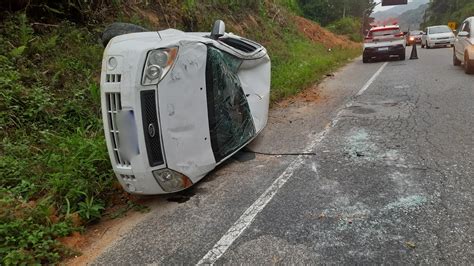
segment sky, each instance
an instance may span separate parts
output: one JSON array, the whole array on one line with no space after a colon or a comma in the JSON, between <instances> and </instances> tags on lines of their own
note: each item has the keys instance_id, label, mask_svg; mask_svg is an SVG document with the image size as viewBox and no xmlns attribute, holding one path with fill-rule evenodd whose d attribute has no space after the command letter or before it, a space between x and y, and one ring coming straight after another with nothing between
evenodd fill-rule
<instances>
[{"instance_id":1,"label":"sky","mask_svg":"<svg viewBox=\"0 0 474 266\"><path fill-rule=\"evenodd\" d=\"M395 6L389 6L383 7L380 5L378 5L374 10L375 11L373 12L384 11L393 7ZM379 0L375 1L378 2L382 2ZM412 2L412 0L407 1L410 2Z\"/></svg>"}]
</instances>

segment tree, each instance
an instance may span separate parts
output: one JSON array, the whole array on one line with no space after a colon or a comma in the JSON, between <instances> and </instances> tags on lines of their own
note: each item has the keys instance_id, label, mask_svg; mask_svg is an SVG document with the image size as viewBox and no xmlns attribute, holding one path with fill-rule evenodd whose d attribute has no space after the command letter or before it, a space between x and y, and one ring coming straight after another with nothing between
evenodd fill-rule
<instances>
[{"instance_id":1,"label":"tree","mask_svg":"<svg viewBox=\"0 0 474 266\"><path fill-rule=\"evenodd\" d=\"M372 13L375 6L374 0L298 0L300 7L303 12L305 16L319 23L324 26L345 17L366 18Z\"/></svg>"}]
</instances>

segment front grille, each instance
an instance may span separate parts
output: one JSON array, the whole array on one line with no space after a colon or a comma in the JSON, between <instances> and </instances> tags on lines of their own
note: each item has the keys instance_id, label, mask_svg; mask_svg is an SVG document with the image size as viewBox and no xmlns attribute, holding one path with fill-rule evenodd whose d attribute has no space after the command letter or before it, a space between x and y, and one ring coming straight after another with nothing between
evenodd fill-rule
<instances>
[{"instance_id":1,"label":"front grille","mask_svg":"<svg viewBox=\"0 0 474 266\"><path fill-rule=\"evenodd\" d=\"M119 137L120 133L117 126L117 116L118 112L122 110L121 99L120 93L106 93L106 102L107 110L108 126L115 162L118 167L130 167L130 162L124 159L120 154L120 139Z\"/></svg>"},{"instance_id":2,"label":"front grille","mask_svg":"<svg viewBox=\"0 0 474 266\"><path fill-rule=\"evenodd\" d=\"M106 83L120 83L121 81L121 74L106 74Z\"/></svg>"},{"instance_id":3,"label":"front grille","mask_svg":"<svg viewBox=\"0 0 474 266\"><path fill-rule=\"evenodd\" d=\"M120 177L125 181L131 182L132 181L136 181L136 177L133 175L125 175L121 174Z\"/></svg>"},{"instance_id":4,"label":"front grille","mask_svg":"<svg viewBox=\"0 0 474 266\"><path fill-rule=\"evenodd\" d=\"M143 128L147 152L149 163L152 167L164 164L161 143L160 139L160 135L157 112L156 98L156 94L154 90L150 90L146 91L141 91L141 106L142 112Z\"/></svg>"}]
</instances>

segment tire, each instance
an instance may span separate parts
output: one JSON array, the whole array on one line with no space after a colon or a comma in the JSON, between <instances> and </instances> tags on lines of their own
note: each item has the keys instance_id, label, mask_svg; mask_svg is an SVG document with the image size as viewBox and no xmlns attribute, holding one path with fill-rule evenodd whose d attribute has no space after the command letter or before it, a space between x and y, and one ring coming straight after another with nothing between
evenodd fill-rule
<instances>
[{"instance_id":1,"label":"tire","mask_svg":"<svg viewBox=\"0 0 474 266\"><path fill-rule=\"evenodd\" d=\"M115 37L118 36L131 33L141 32L145 32L149 31L149 30L143 27L134 24L126 23L114 23L108 26L107 26L103 32L101 37L101 41L103 46L106 47L110 40Z\"/></svg>"},{"instance_id":2,"label":"tire","mask_svg":"<svg viewBox=\"0 0 474 266\"><path fill-rule=\"evenodd\" d=\"M456 57L456 52L454 48L453 50L453 65L456 66L460 66L462 62Z\"/></svg>"},{"instance_id":3,"label":"tire","mask_svg":"<svg viewBox=\"0 0 474 266\"><path fill-rule=\"evenodd\" d=\"M364 65L365 63L369 63L369 58L365 56L363 56L363 61Z\"/></svg>"},{"instance_id":4,"label":"tire","mask_svg":"<svg viewBox=\"0 0 474 266\"><path fill-rule=\"evenodd\" d=\"M406 59L406 55L407 54L403 53L399 55L399 60L404 61Z\"/></svg>"},{"instance_id":5,"label":"tire","mask_svg":"<svg viewBox=\"0 0 474 266\"><path fill-rule=\"evenodd\" d=\"M468 74L474 74L474 60L470 60L467 51L465 53L464 65L465 69L465 73Z\"/></svg>"}]
</instances>

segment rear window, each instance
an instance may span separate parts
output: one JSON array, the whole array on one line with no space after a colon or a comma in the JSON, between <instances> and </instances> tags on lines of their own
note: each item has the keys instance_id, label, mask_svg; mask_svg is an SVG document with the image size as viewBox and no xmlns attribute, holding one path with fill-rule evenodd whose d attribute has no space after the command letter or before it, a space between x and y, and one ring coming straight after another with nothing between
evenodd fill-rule
<instances>
[{"instance_id":1,"label":"rear window","mask_svg":"<svg viewBox=\"0 0 474 266\"><path fill-rule=\"evenodd\" d=\"M433 27L428 29L428 33L430 34L447 33L451 32L451 29L449 27L445 26L441 26L437 27Z\"/></svg>"},{"instance_id":2,"label":"rear window","mask_svg":"<svg viewBox=\"0 0 474 266\"><path fill-rule=\"evenodd\" d=\"M394 29L389 29L379 30L371 31L369 34L369 36L374 37L388 36L400 34L400 30L398 29L392 28Z\"/></svg>"}]
</instances>

